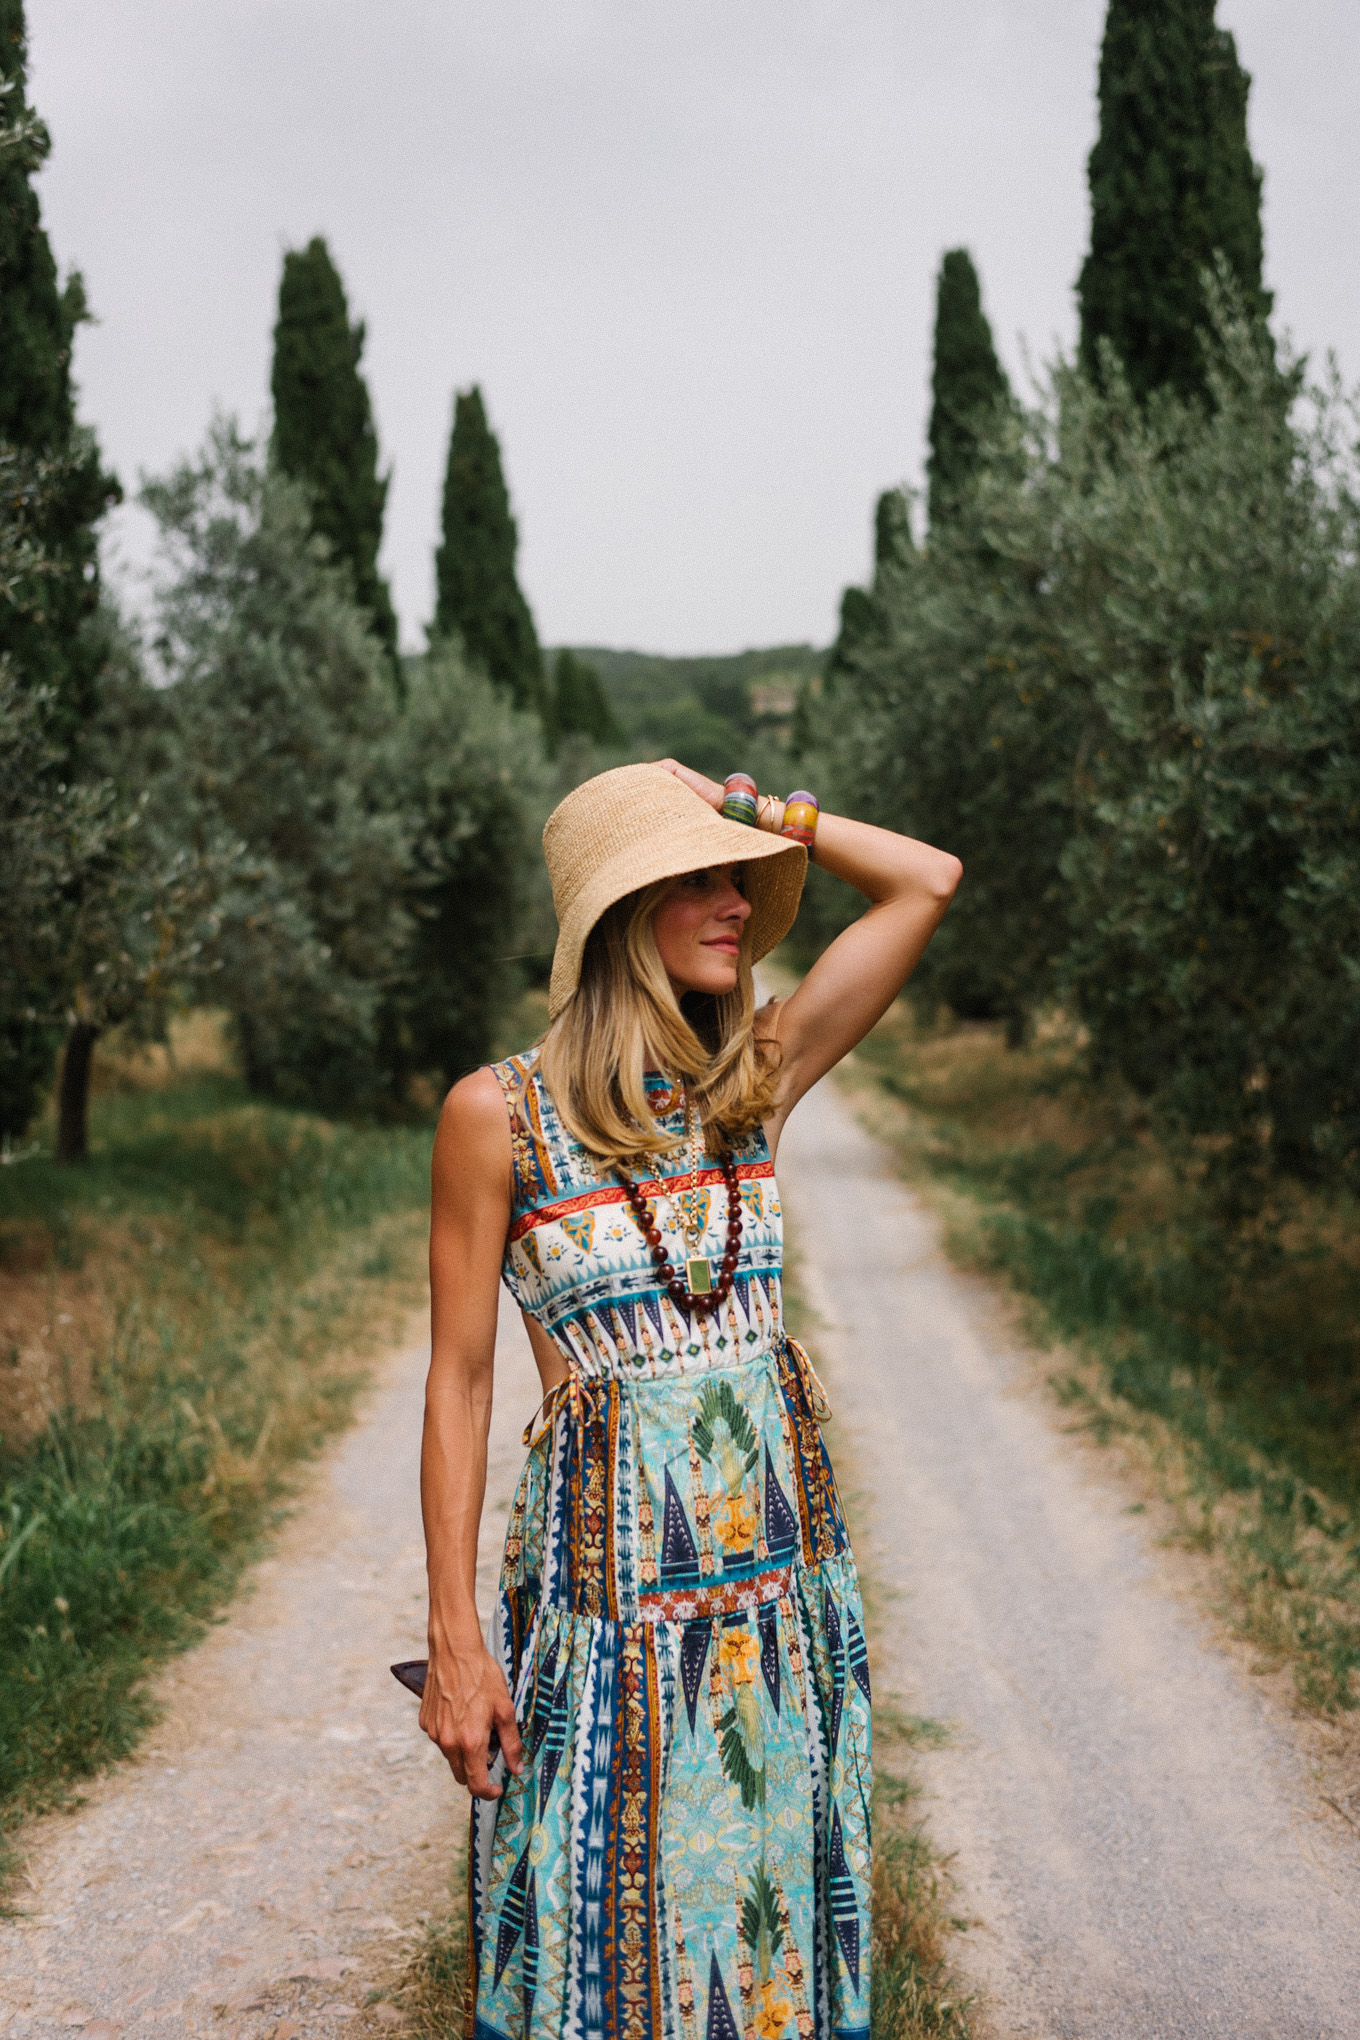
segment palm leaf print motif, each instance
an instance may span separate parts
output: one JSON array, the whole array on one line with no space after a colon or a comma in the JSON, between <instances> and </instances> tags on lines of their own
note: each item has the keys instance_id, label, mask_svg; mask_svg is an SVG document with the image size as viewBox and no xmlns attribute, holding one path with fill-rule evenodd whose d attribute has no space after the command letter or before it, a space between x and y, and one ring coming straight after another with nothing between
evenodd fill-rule
<instances>
[{"instance_id":1,"label":"palm leaf print motif","mask_svg":"<svg viewBox=\"0 0 1360 2040\"><path fill-rule=\"evenodd\" d=\"M724 1625L720 1638L718 1668L731 1695L731 1705L716 1719L720 1758L725 1776L738 1787L744 1808L749 1811L765 1803L765 1766L756 1760L763 1752L759 1705L755 1684L760 1647L743 1614Z\"/></svg>"}]
</instances>

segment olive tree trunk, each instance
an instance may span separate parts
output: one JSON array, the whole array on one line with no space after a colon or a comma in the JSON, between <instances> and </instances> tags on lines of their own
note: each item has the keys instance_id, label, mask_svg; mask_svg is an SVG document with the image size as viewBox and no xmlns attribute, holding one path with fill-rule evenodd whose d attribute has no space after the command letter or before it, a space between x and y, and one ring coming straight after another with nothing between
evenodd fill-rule
<instances>
[{"instance_id":1,"label":"olive tree trunk","mask_svg":"<svg viewBox=\"0 0 1360 2040\"><path fill-rule=\"evenodd\" d=\"M59 1090L56 1160L61 1163L78 1163L88 1159L88 1102L92 1060L99 1029L85 1022L74 1022L68 1032L62 1060Z\"/></svg>"}]
</instances>

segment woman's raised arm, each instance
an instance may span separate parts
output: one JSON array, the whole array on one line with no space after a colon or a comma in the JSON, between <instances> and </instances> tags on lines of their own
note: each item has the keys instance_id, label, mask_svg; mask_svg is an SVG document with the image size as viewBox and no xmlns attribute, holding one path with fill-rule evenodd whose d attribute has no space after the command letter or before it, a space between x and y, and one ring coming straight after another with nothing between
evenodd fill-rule
<instances>
[{"instance_id":1,"label":"woman's raised arm","mask_svg":"<svg viewBox=\"0 0 1360 2040\"><path fill-rule=\"evenodd\" d=\"M782 1003L775 1020L781 1053L778 1108L767 1128L772 1151L785 1118L805 1092L867 1034L897 996L939 925L961 878L962 866L957 857L905 836L830 813L820 815L812 857L818 866L848 883L870 901L869 910L830 944L793 994ZM723 789L714 782L667 759L665 765L713 805L721 808ZM783 801L775 801L770 823L777 830L782 822Z\"/></svg>"},{"instance_id":2,"label":"woman's raised arm","mask_svg":"<svg viewBox=\"0 0 1360 2040\"><path fill-rule=\"evenodd\" d=\"M421 1490L429 1581L429 1665L419 1724L446 1755L456 1777L478 1797L495 1799L500 1790L488 1777L489 1744L493 1727L512 1772L520 1773L520 1738L504 1676L482 1640L475 1591L478 1534L484 1497L500 1273L512 1202L512 1160L507 1116L496 1077L486 1068L459 1082L445 1102L434 1146L430 1254L432 1345L422 1445Z\"/></svg>"},{"instance_id":3,"label":"woman's raised arm","mask_svg":"<svg viewBox=\"0 0 1360 2040\"><path fill-rule=\"evenodd\" d=\"M959 858L911 838L833 814L822 814L818 823L813 861L853 887L870 901L869 909L830 944L785 1003L778 1017L781 1069L773 1138L798 1100L870 1031L902 989L947 910L963 871Z\"/></svg>"}]
</instances>

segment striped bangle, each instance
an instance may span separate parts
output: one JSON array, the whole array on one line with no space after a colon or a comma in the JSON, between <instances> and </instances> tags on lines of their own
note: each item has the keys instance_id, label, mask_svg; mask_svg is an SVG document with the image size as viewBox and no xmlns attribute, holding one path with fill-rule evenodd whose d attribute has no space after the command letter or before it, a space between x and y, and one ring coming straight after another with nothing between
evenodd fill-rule
<instances>
[{"instance_id":1,"label":"striped bangle","mask_svg":"<svg viewBox=\"0 0 1360 2040\"><path fill-rule=\"evenodd\" d=\"M780 831L781 836L800 842L810 853L814 845L819 817L819 804L816 796L805 790L790 792L785 802L784 818Z\"/></svg>"},{"instance_id":2,"label":"striped bangle","mask_svg":"<svg viewBox=\"0 0 1360 2040\"><path fill-rule=\"evenodd\" d=\"M758 803L757 789L754 780L746 773L736 772L728 776L725 782L721 814L726 819L749 826L756 826Z\"/></svg>"}]
</instances>

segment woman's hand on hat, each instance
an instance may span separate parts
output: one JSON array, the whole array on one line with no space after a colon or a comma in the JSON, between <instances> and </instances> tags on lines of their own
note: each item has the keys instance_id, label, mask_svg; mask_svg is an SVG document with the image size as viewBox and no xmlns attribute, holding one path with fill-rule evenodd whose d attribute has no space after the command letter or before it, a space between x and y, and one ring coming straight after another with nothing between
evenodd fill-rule
<instances>
[{"instance_id":1,"label":"woman's hand on hat","mask_svg":"<svg viewBox=\"0 0 1360 2040\"><path fill-rule=\"evenodd\" d=\"M694 771L673 759L667 758L657 762L675 776L716 810L721 810L724 797L724 786Z\"/></svg>"}]
</instances>

